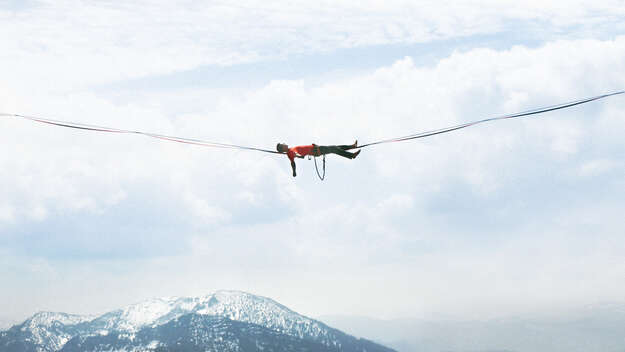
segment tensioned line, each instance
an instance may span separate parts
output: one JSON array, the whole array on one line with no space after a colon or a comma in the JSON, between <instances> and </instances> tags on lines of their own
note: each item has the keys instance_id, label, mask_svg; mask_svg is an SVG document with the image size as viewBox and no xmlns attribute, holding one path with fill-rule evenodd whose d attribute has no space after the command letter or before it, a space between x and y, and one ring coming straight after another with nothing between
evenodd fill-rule
<instances>
[{"instance_id":1,"label":"tensioned line","mask_svg":"<svg viewBox=\"0 0 625 352\"><path fill-rule=\"evenodd\" d=\"M166 135L136 130L129 130L56 120L33 116L5 113L0 113L0 116L20 118L42 123L63 127L99 132L129 134L136 134L158 139L180 143L196 145L207 147L247 150L276 154L283 154L277 151L255 147L224 143ZM404 136L387 139L366 143L356 148L362 148L380 144L398 142L427 137L450 132L483 123L500 120L516 118L539 114L571 107L616 95L624 94L625 90L610 93L545 107L538 108L516 113L474 121L434 130L416 133Z\"/></svg>"}]
</instances>

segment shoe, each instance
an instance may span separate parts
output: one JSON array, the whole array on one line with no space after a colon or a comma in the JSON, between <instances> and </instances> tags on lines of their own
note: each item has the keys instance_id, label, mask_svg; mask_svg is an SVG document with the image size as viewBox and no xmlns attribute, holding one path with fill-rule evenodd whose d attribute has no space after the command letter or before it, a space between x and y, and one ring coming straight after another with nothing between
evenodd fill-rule
<instances>
[{"instance_id":1,"label":"shoe","mask_svg":"<svg viewBox=\"0 0 625 352\"><path fill-rule=\"evenodd\" d=\"M350 146L351 148L349 149L357 148L358 141L357 140Z\"/></svg>"},{"instance_id":2,"label":"shoe","mask_svg":"<svg viewBox=\"0 0 625 352\"><path fill-rule=\"evenodd\" d=\"M354 159L358 156L361 151L361 150L356 151L358 152L353 153L352 158L353 159Z\"/></svg>"}]
</instances>

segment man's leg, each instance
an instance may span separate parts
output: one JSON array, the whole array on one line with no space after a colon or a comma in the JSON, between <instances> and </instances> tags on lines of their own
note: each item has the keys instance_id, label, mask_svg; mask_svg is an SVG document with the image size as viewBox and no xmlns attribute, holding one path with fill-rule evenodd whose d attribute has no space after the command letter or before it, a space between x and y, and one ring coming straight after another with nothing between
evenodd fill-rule
<instances>
[{"instance_id":1,"label":"man's leg","mask_svg":"<svg viewBox=\"0 0 625 352\"><path fill-rule=\"evenodd\" d=\"M331 153L336 154L343 157L351 159L355 158L359 153L359 151L355 153L348 152L341 147L350 147L351 149L351 146L319 146L320 154L329 154Z\"/></svg>"},{"instance_id":2,"label":"man's leg","mask_svg":"<svg viewBox=\"0 0 625 352\"><path fill-rule=\"evenodd\" d=\"M357 141L356 141L351 145L342 145L336 146L344 150L348 150L352 149L357 148Z\"/></svg>"}]
</instances>

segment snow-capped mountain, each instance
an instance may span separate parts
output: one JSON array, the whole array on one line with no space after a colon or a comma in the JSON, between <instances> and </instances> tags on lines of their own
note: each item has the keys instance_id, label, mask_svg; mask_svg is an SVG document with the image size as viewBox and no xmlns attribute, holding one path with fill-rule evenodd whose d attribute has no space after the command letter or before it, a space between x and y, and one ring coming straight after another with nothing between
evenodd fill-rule
<instances>
[{"instance_id":1,"label":"snow-capped mountain","mask_svg":"<svg viewBox=\"0 0 625 352\"><path fill-rule=\"evenodd\" d=\"M47 346L42 350L49 351L54 351L58 350L70 339L80 331L76 328L83 323L93 319L93 317L67 314L63 313L39 312L20 325L18 325L19 329L15 327L0 333L0 351L4 351L5 346L4 342L14 340L20 345L26 346L31 344L41 346ZM17 348L16 351L25 350Z\"/></svg>"},{"instance_id":2,"label":"snow-capped mountain","mask_svg":"<svg viewBox=\"0 0 625 352\"><path fill-rule=\"evenodd\" d=\"M0 351L81 351L120 350L128 351L171 350L214 349L228 351L256 350L331 351L391 351L386 348L366 340L354 338L324 324L296 313L271 299L237 291L220 291L206 296L190 298L170 298L152 299L95 317L78 316L61 313L38 313L22 324L0 333ZM193 342L198 344L181 349L181 344ZM283 343L293 348L277 348ZM188 336L191 340L180 340L180 336Z\"/></svg>"}]
</instances>

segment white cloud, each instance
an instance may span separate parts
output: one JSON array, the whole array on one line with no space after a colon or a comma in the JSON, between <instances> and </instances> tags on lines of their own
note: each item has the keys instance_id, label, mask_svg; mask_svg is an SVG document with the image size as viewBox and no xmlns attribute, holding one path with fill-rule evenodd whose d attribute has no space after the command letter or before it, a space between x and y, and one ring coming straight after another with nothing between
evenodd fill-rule
<instances>
[{"instance_id":1,"label":"white cloud","mask_svg":"<svg viewBox=\"0 0 625 352\"><path fill-rule=\"evenodd\" d=\"M446 4L434 1L414 2L397 1L335 2L267 2L249 1L232 4L217 2L208 3L139 1L121 5L99 2L47 1L20 11L0 11L0 31L6 35L0 46L3 77L23 92L67 91L84 88L94 84L190 69L205 64L227 65L287 56L299 53L330 51L334 49L386 44L423 42L505 31L509 23L519 24L526 33L537 32L539 36L553 36L565 31L576 31L587 36L623 29L622 18L625 14L621 1L607 1L600 4L580 0L573 5L570 1L506 3L465 1Z\"/></svg>"},{"instance_id":2,"label":"white cloud","mask_svg":"<svg viewBox=\"0 0 625 352\"><path fill-rule=\"evenodd\" d=\"M36 242L38 232L26 233L36 221L45 226L57 219L70 221L78 233L62 233L72 226L49 230L59 247L5 260L5 268L22 268L34 256L55 275L33 274L31 284L12 274L16 289L2 294L15 296L36 283L48 287L48 298L37 297L34 291L25 296L40 305L74 305L76 297L69 288L83 294L124 287L114 298L98 297L97 307L115 307L111 300L131 302L158 295L183 295L220 288L240 288L272 296L306 313L361 312L393 316L427 310L489 310L489 304L549 304L576 286L575 272L593 273L597 289L576 293L571 302L617 297L625 291L614 278L623 273L621 266L606 267L623 252L617 236L622 206L622 136L625 131L622 96L524 120L504 121L426 139L367 148L354 162L329 156L327 181L317 182L312 161L298 160L298 178L292 179L287 159L271 155L183 146L130 135L108 135L67 130L13 119L0 119L1 140L11 148L0 148L0 179L1 189L0 222L5 240L0 248L12 255ZM89 123L271 148L280 140L291 144L368 142L619 89L625 86L625 36L604 40L560 40L535 48L517 46L505 51L483 48L456 52L432 66L419 66L411 57L357 76L311 83L306 80L277 80L257 89L212 90L190 89L119 102L100 96L89 88L93 84L193 68L205 63L233 64L271 56L397 42L416 42L503 31L508 20L545 21L562 31L592 17L602 21L623 15L618 2L569 6L570 2L515 4L402 5L371 1L356 9L351 4L299 4L180 6L139 3L117 7L100 3L56 3L15 14L5 14L0 29L18 39L1 42L4 84L0 89L0 108ZM154 223L174 226L142 230L138 239L114 237L133 225L142 228ZM614 246L583 246L596 243L583 236L585 231L602 233ZM79 227L84 216L102 220L92 234ZM81 266L70 263L84 250L92 250L100 259L82 257ZM154 242L173 247L182 242L186 247L163 252ZM605 177L598 191L592 177ZM493 288L489 295L481 296L484 287ZM538 281L531 274L543 268ZM580 256L592 265L577 264ZM129 211L131 220L116 210ZM11 231L21 227L21 238ZM141 7L144 17L133 16ZM132 257L139 250L145 259Z\"/></svg>"},{"instance_id":3,"label":"white cloud","mask_svg":"<svg viewBox=\"0 0 625 352\"><path fill-rule=\"evenodd\" d=\"M624 85L618 72L624 72L625 37L610 41L560 41L537 49L515 48L501 52L484 49L454 54L434 67L416 67L408 57L370 74L310 87L303 81L277 81L253 92L220 97L211 115L189 114L171 120L156 109L139 105L117 105L88 93L73 94L62 99L56 96L38 101L42 111L60 111L71 120L201 138L273 148L275 141L294 143L347 143L359 135L361 143L449 125L483 117L604 92ZM44 215L50 211L98 211L125 201L134 188L147 183L189 207L189 213L222 220L232 218L238 209L278 199L284 206L310 193L300 185L287 181L288 163L272 156L174 145L133 136L102 135L40 126L28 122L3 119L3 130L12 132L3 138L20 150L19 158L7 151L2 155L4 184L13 185L4 199L13 219L25 213ZM606 118L585 119L582 109L572 109L560 115L552 114L516 122L501 122L438 137L366 149L355 163L330 157L328 167L330 180L343 171L362 181L366 176L394 181L394 189L434 196L448 183L459 181L485 195L506 187L522 164L507 164L510 155L537 153L546 158L563 158L558 154L574 155L594 137L588 132L600 127ZM591 111L601 111L601 107L620 103L616 97L593 105ZM301 160L299 183L311 173L310 165Z\"/></svg>"}]
</instances>

